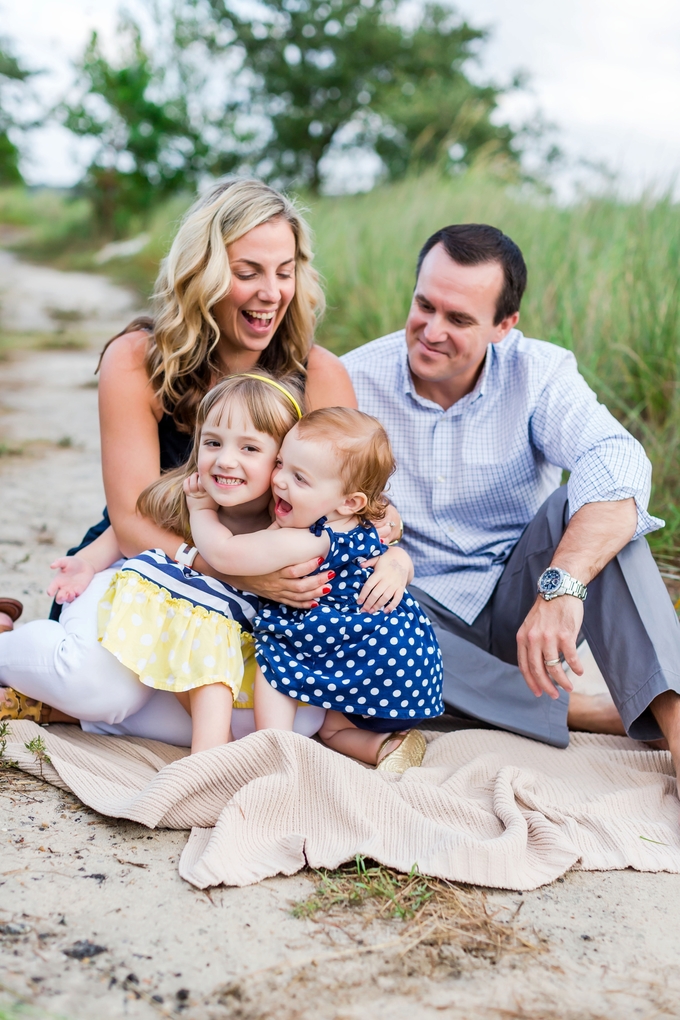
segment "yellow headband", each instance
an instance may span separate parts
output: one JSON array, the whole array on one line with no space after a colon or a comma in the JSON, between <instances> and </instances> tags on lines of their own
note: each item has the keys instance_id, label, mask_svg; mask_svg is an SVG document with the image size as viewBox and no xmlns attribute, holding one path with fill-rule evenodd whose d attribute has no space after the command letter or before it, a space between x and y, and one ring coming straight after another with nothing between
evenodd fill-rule
<instances>
[{"instance_id":1,"label":"yellow headband","mask_svg":"<svg viewBox=\"0 0 680 1020\"><path fill-rule=\"evenodd\" d=\"M288 398L293 405L298 415L298 420L302 418L303 415L299 404L290 392L283 386L277 382L265 376L247 373L241 373L241 377L254 379L262 381L276 388Z\"/></svg>"}]
</instances>

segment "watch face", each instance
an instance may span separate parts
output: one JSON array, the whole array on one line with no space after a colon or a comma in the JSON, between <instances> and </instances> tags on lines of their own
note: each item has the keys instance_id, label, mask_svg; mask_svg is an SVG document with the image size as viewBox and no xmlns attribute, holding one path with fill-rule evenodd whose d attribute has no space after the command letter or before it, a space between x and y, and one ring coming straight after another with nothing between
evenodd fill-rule
<instances>
[{"instance_id":1,"label":"watch face","mask_svg":"<svg viewBox=\"0 0 680 1020\"><path fill-rule=\"evenodd\" d=\"M548 568L542 575L539 583L541 592L548 594L556 591L560 586L562 580L561 571L555 568Z\"/></svg>"}]
</instances>

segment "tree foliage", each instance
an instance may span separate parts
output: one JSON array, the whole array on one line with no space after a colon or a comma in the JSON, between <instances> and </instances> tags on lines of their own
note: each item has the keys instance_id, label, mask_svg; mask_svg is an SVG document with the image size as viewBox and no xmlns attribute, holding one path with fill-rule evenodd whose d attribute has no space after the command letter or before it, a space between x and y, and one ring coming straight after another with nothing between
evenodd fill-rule
<instances>
[{"instance_id":1,"label":"tree foliage","mask_svg":"<svg viewBox=\"0 0 680 1020\"><path fill-rule=\"evenodd\" d=\"M195 186L202 177L237 170L252 172L277 184L318 190L334 153L367 149L378 156L386 176L393 179L436 162L466 164L483 152L500 153L512 161L518 161L518 141L510 127L493 122L503 88L472 82L466 67L486 38L486 31L472 27L451 9L428 2L415 13L399 0L157 0L158 42L146 43L138 26L128 18L120 32L121 48L114 62L106 56L95 33L79 63L76 94L62 106L62 121L74 134L96 140L98 147L81 186L92 198L100 226L113 235L126 229L131 214L144 211L176 190Z\"/></svg>"},{"instance_id":2,"label":"tree foliage","mask_svg":"<svg viewBox=\"0 0 680 1020\"><path fill-rule=\"evenodd\" d=\"M185 5L197 13L195 20L211 48L237 47L243 54L243 69L250 73L247 106L267 119L271 132L252 156L261 160L260 171L283 183L298 182L317 190L321 182L321 160L331 149L360 145L371 148L381 157L390 178L402 177L407 170L453 156L454 160L465 164L483 149L501 152L514 161L518 156L511 128L497 125L491 119L503 90L497 86L473 84L464 67L487 37L486 31L472 27L452 10L433 3L425 4L414 24L405 23L403 6L388 0L261 0L256 5L230 0L191 0Z\"/></svg>"},{"instance_id":3,"label":"tree foliage","mask_svg":"<svg viewBox=\"0 0 680 1020\"><path fill-rule=\"evenodd\" d=\"M207 124L192 108L192 94L201 88L179 60L156 61L143 45L140 28L129 19L121 28L120 38L124 41L116 63L111 62L103 52L95 31L78 66L77 96L62 105L62 121L67 128L79 136L94 139L99 144L80 188L92 199L99 226L105 231L117 235L127 229L131 214L146 212L155 204L181 189L194 186L203 174L227 171L233 165L211 140Z\"/></svg>"},{"instance_id":4,"label":"tree foliage","mask_svg":"<svg viewBox=\"0 0 680 1020\"><path fill-rule=\"evenodd\" d=\"M23 179L19 167L19 150L10 137L11 130L18 126L16 118L10 111L8 101L10 94L17 86L26 82L32 72L23 67L13 54L8 40L0 39L0 185L21 184Z\"/></svg>"}]
</instances>

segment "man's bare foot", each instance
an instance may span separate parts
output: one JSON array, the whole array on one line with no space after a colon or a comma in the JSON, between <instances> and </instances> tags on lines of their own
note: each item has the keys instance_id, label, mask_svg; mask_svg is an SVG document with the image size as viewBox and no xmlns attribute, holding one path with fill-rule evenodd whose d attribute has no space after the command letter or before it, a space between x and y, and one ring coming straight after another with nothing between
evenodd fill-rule
<instances>
[{"instance_id":1,"label":"man's bare foot","mask_svg":"<svg viewBox=\"0 0 680 1020\"><path fill-rule=\"evenodd\" d=\"M610 694L588 695L572 692L569 699L567 722L569 730L616 735L627 735L623 723Z\"/></svg>"},{"instance_id":2,"label":"man's bare foot","mask_svg":"<svg viewBox=\"0 0 680 1020\"><path fill-rule=\"evenodd\" d=\"M677 778L678 793L680 797L680 695L672 691L668 691L654 698L650 706L667 742L673 761Z\"/></svg>"}]
</instances>

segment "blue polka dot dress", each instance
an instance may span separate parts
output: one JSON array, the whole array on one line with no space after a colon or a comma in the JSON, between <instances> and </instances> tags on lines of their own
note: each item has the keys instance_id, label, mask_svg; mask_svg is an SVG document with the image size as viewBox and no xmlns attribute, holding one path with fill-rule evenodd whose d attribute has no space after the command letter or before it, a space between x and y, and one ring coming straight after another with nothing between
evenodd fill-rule
<instances>
[{"instance_id":1,"label":"blue polka dot dress","mask_svg":"<svg viewBox=\"0 0 680 1020\"><path fill-rule=\"evenodd\" d=\"M385 552L374 526L361 525L348 532L334 532L322 519L309 529L319 535L326 529L330 539L330 550L318 572L335 570L332 590L316 608L302 610L271 602L263 602L254 622L257 661L271 686L297 700L357 716L414 723L443 713L441 652L429 620L416 601L407 592L392 613L363 613L356 598L372 571L361 566L359 562Z\"/></svg>"}]
</instances>

